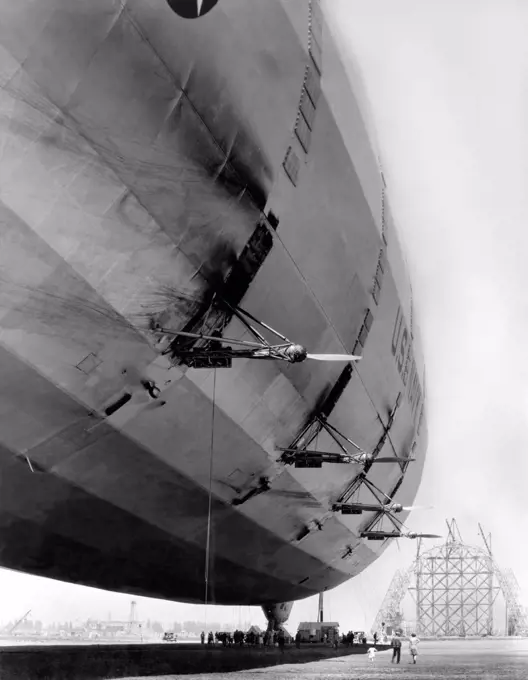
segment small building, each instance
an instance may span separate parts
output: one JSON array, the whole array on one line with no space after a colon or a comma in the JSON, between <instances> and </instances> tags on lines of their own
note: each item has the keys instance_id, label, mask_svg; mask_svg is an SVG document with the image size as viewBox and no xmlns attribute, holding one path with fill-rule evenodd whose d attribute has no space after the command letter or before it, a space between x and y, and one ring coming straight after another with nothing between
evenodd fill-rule
<instances>
[{"instance_id":1,"label":"small building","mask_svg":"<svg viewBox=\"0 0 528 680\"><path fill-rule=\"evenodd\" d=\"M100 622L98 630L102 638L117 638L131 637L133 638L140 637L142 633L142 622L135 621L131 623L130 621L106 621L104 622Z\"/></svg>"},{"instance_id":2,"label":"small building","mask_svg":"<svg viewBox=\"0 0 528 680\"><path fill-rule=\"evenodd\" d=\"M301 642L305 642L318 643L327 641L332 643L339 634L339 623L335 622L303 622L299 624L298 631L301 636Z\"/></svg>"}]
</instances>

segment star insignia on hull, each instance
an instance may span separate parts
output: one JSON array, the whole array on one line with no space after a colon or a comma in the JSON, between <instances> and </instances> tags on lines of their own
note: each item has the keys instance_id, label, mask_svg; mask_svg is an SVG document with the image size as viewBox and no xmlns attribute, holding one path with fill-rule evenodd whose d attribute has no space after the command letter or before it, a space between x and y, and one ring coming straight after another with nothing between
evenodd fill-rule
<instances>
[{"instance_id":1,"label":"star insignia on hull","mask_svg":"<svg viewBox=\"0 0 528 680\"><path fill-rule=\"evenodd\" d=\"M183 18L194 19L201 17L210 12L218 2L218 0L167 0L169 5L174 12Z\"/></svg>"}]
</instances>

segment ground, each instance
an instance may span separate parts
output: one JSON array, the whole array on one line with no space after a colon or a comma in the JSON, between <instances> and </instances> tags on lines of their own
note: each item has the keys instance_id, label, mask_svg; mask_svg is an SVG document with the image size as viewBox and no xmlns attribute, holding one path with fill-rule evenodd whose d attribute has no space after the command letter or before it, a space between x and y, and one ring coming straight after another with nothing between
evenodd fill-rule
<instances>
[{"instance_id":1,"label":"ground","mask_svg":"<svg viewBox=\"0 0 528 680\"><path fill-rule=\"evenodd\" d=\"M411 664L408 649L404 644L400 666L391 664L391 653L386 651L378 654L374 664L369 663L367 657L362 655L349 656L299 665L286 665L240 672L216 674L149 676L149 680L174 680L178 678L189 680L289 680L296 676L305 680L383 680L387 678L403 678L407 680L453 679L460 680L470 679L489 680L528 680L528 640L486 640L462 641L421 642L417 666ZM125 680L138 680L131 677Z\"/></svg>"}]
</instances>

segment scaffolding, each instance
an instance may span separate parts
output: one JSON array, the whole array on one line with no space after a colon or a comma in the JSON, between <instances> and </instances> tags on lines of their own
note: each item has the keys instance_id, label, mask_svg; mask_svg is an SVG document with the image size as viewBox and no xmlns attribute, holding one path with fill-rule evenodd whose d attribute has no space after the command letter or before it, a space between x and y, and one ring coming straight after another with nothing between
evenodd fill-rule
<instances>
[{"instance_id":1,"label":"scaffolding","mask_svg":"<svg viewBox=\"0 0 528 680\"><path fill-rule=\"evenodd\" d=\"M372 632L383 632L386 628L393 629L397 629L401 626L403 619L403 614L401 610L401 603L408 589L412 574L412 567L406 570L398 569L394 575L386 595L383 601L372 628Z\"/></svg>"},{"instance_id":2,"label":"scaffolding","mask_svg":"<svg viewBox=\"0 0 528 680\"><path fill-rule=\"evenodd\" d=\"M423 553L419 542L415 563L407 570L397 570L374 623L373 630L380 630L382 622L400 628L403 617L401 605L406 593L410 591L416 606L416 631L421 637L480 636L494 634L493 608L498 595L501 591L507 608L507 635L527 634L528 626L526 612L520 602L519 586L512 571L498 569L491 550L491 536L486 537L480 525L479 530L485 547L468 546L464 543L455 520L447 521L448 535L445 543Z\"/></svg>"},{"instance_id":3,"label":"scaffolding","mask_svg":"<svg viewBox=\"0 0 528 680\"><path fill-rule=\"evenodd\" d=\"M528 635L528 618L526 610L520 603L519 594L519 586L516 578L511 569L503 571L498 570L497 574L500 586L505 598L506 608L506 628L508 636L523 635Z\"/></svg>"}]
</instances>

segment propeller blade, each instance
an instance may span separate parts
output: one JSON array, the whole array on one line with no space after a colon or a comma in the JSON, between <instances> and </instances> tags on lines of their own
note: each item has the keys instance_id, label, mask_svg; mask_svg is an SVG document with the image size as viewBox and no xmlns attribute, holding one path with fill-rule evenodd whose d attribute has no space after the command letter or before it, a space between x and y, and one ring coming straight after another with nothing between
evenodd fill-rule
<instances>
[{"instance_id":1,"label":"propeller blade","mask_svg":"<svg viewBox=\"0 0 528 680\"><path fill-rule=\"evenodd\" d=\"M420 533L419 532L416 536L416 537L421 538L442 538L442 536L434 534Z\"/></svg>"},{"instance_id":2,"label":"propeller blade","mask_svg":"<svg viewBox=\"0 0 528 680\"><path fill-rule=\"evenodd\" d=\"M433 506L423 506L417 505L415 506L403 506L402 509L404 511L425 510L432 509L435 507Z\"/></svg>"},{"instance_id":3,"label":"propeller blade","mask_svg":"<svg viewBox=\"0 0 528 680\"><path fill-rule=\"evenodd\" d=\"M412 461L416 459L411 459L392 457L378 457L373 460L372 463L395 463L406 462L410 460Z\"/></svg>"},{"instance_id":4,"label":"propeller blade","mask_svg":"<svg viewBox=\"0 0 528 680\"><path fill-rule=\"evenodd\" d=\"M344 354L316 354L308 353L306 358L321 361L357 361L361 359L360 356Z\"/></svg>"}]
</instances>

